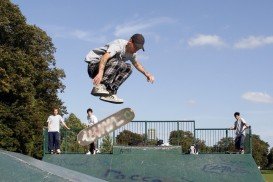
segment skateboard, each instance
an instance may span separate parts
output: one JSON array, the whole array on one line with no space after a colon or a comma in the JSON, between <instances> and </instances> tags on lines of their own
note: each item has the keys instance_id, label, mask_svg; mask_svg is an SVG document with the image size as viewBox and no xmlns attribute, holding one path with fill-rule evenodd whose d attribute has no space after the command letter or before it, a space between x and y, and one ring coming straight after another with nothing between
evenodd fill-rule
<instances>
[{"instance_id":1,"label":"skateboard","mask_svg":"<svg viewBox=\"0 0 273 182\"><path fill-rule=\"evenodd\" d=\"M113 114L106 118L91 126L80 131L77 136L77 140L80 145L84 146L88 145L97 140L103 137L117 129L125 125L133 120L135 116L134 111L130 108L125 108Z\"/></svg>"}]
</instances>

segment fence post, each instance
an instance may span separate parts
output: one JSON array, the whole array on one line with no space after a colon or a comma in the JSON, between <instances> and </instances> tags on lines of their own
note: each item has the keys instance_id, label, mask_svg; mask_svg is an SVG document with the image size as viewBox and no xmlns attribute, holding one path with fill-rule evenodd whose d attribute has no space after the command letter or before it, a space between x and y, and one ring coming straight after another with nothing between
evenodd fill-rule
<instances>
[{"instance_id":1,"label":"fence post","mask_svg":"<svg viewBox=\"0 0 273 182\"><path fill-rule=\"evenodd\" d=\"M250 125L249 127L249 147L250 153L252 156L252 130Z\"/></svg>"},{"instance_id":2,"label":"fence post","mask_svg":"<svg viewBox=\"0 0 273 182\"><path fill-rule=\"evenodd\" d=\"M64 138L65 136L65 142L64 140L65 144L65 153L67 153L67 130L65 130L65 134Z\"/></svg>"},{"instance_id":3,"label":"fence post","mask_svg":"<svg viewBox=\"0 0 273 182\"><path fill-rule=\"evenodd\" d=\"M46 132L45 128L43 128L43 156L44 158L46 149L45 145L47 144L45 144L46 140L45 138L46 136L45 132Z\"/></svg>"},{"instance_id":4,"label":"fence post","mask_svg":"<svg viewBox=\"0 0 273 182\"><path fill-rule=\"evenodd\" d=\"M228 129L226 129L226 145L225 143L226 147L225 152L227 152L228 148Z\"/></svg>"},{"instance_id":5,"label":"fence post","mask_svg":"<svg viewBox=\"0 0 273 182\"><path fill-rule=\"evenodd\" d=\"M145 121L145 146L147 143L147 134L148 136L147 127L147 121Z\"/></svg>"},{"instance_id":6,"label":"fence post","mask_svg":"<svg viewBox=\"0 0 273 182\"><path fill-rule=\"evenodd\" d=\"M117 144L116 143L115 131L113 131L113 146Z\"/></svg>"}]
</instances>

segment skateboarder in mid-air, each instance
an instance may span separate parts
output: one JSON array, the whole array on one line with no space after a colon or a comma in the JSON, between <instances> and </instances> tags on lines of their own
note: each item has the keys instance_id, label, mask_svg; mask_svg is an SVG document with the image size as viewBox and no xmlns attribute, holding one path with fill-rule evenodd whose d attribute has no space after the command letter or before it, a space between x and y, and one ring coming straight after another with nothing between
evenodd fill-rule
<instances>
[{"instance_id":1,"label":"skateboarder in mid-air","mask_svg":"<svg viewBox=\"0 0 273 182\"><path fill-rule=\"evenodd\" d=\"M135 34L128 40L118 39L111 42L102 47L91 50L86 56L85 60L88 64L88 72L89 76L93 79L93 84L94 86L91 92L92 95L96 96L100 96L100 99L104 101L118 104L123 103L123 99L122 99L117 96L117 92L121 84L130 76L132 72L132 68L130 63L126 63L129 59L137 70L146 76L148 82L153 83L154 81L154 76L145 70L144 68L137 59L136 52L141 49L144 51L144 47L145 40L142 34Z\"/></svg>"}]
</instances>

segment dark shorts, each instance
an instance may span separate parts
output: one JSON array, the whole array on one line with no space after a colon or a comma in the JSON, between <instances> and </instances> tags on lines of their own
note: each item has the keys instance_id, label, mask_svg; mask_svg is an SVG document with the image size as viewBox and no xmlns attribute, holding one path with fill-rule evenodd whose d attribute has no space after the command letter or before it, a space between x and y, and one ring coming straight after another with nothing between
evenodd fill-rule
<instances>
[{"instance_id":1,"label":"dark shorts","mask_svg":"<svg viewBox=\"0 0 273 182\"><path fill-rule=\"evenodd\" d=\"M242 133L241 135L236 136L235 141L235 149L240 150L240 149L244 149L244 141L245 137Z\"/></svg>"}]
</instances>

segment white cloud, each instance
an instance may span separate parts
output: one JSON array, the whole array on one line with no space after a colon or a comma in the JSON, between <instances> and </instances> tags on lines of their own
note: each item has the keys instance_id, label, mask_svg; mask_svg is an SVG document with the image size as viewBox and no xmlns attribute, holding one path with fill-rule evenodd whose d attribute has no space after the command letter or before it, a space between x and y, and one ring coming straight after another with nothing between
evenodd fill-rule
<instances>
[{"instance_id":1,"label":"white cloud","mask_svg":"<svg viewBox=\"0 0 273 182\"><path fill-rule=\"evenodd\" d=\"M175 22L176 21L172 19L167 17L160 17L158 18L154 18L146 20L136 20L119 25L116 26L115 29L114 35L117 37L127 37L137 32L142 33L150 28L160 25L167 24Z\"/></svg>"},{"instance_id":2,"label":"white cloud","mask_svg":"<svg viewBox=\"0 0 273 182\"><path fill-rule=\"evenodd\" d=\"M259 92L247 92L243 94L242 97L244 99L248 101L259 103L273 103L273 98L269 95L265 93Z\"/></svg>"},{"instance_id":3,"label":"white cloud","mask_svg":"<svg viewBox=\"0 0 273 182\"><path fill-rule=\"evenodd\" d=\"M66 27L50 25L46 25L44 29L53 37L57 38L70 39L75 39L83 41L99 43L103 43L107 42L106 36L90 31L83 30L77 29L73 29Z\"/></svg>"},{"instance_id":4,"label":"white cloud","mask_svg":"<svg viewBox=\"0 0 273 182\"><path fill-rule=\"evenodd\" d=\"M239 49L252 49L258 47L264 46L266 45L273 44L273 36L264 37L262 36L250 36L247 38L241 39L241 40L234 44L234 48Z\"/></svg>"},{"instance_id":5,"label":"white cloud","mask_svg":"<svg viewBox=\"0 0 273 182\"><path fill-rule=\"evenodd\" d=\"M75 38L81 40L89 42L103 43L107 42L106 37L103 35L99 35L89 31L77 30L73 30L69 32L68 33L69 36L70 34L71 38Z\"/></svg>"},{"instance_id":6,"label":"white cloud","mask_svg":"<svg viewBox=\"0 0 273 182\"><path fill-rule=\"evenodd\" d=\"M220 47L225 45L224 41L222 40L221 39L219 36L215 35L206 35L200 34L196 36L197 37L192 38L188 41L188 45L192 47L197 46L209 46Z\"/></svg>"},{"instance_id":7,"label":"white cloud","mask_svg":"<svg viewBox=\"0 0 273 182\"><path fill-rule=\"evenodd\" d=\"M192 106L194 106L198 103L194 100L192 99L187 101L187 105Z\"/></svg>"}]
</instances>

